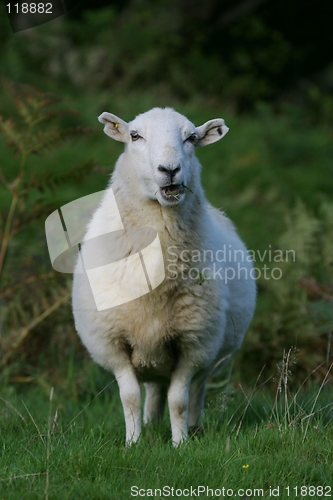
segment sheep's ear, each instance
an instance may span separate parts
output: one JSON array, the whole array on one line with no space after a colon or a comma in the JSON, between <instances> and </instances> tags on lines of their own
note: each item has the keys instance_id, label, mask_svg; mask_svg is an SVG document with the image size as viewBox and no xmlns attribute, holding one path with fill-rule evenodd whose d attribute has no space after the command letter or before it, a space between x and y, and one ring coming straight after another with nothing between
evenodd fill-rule
<instances>
[{"instance_id":1,"label":"sheep's ear","mask_svg":"<svg viewBox=\"0 0 333 500\"><path fill-rule=\"evenodd\" d=\"M198 136L198 140L196 144L198 146L204 146L210 144L219 140L225 136L229 129L225 124L224 119L213 119L198 127L196 129Z\"/></svg>"},{"instance_id":2,"label":"sheep's ear","mask_svg":"<svg viewBox=\"0 0 333 500\"><path fill-rule=\"evenodd\" d=\"M99 122L104 123L104 133L113 139L121 142L128 143L129 141L129 135L128 124L117 116L107 112L103 112L98 118Z\"/></svg>"}]
</instances>

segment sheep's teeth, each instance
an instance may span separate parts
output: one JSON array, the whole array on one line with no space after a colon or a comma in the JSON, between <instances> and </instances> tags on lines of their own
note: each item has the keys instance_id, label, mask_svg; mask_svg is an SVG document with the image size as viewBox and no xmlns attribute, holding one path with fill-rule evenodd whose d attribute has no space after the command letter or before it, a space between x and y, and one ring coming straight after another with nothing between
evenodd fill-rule
<instances>
[{"instance_id":1,"label":"sheep's teeth","mask_svg":"<svg viewBox=\"0 0 333 500\"><path fill-rule=\"evenodd\" d=\"M183 192L182 186L180 185L170 185L163 188L162 189L167 195L172 196L178 195Z\"/></svg>"}]
</instances>

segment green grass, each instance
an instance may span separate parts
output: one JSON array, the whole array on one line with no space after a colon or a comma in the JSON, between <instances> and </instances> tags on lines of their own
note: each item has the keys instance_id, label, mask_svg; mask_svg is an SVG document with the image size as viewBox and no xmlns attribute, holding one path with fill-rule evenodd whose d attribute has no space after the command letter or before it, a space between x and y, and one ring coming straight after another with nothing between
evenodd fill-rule
<instances>
[{"instance_id":1,"label":"green grass","mask_svg":"<svg viewBox=\"0 0 333 500\"><path fill-rule=\"evenodd\" d=\"M151 425L145 429L138 443L130 448L124 446L124 424L119 397L115 382L111 382L105 391L86 401L62 397L60 387L49 393L33 387L26 391L3 389L0 404L1 421L0 426L1 451L0 458L0 500L33 499L131 499L131 486L146 490L167 487L178 489L205 486L213 489L224 488L236 491L240 489L249 490L242 496L231 496L231 498L257 498L260 491L249 494L251 490L263 490L265 497L269 498L269 489L280 487L279 499L296 498L291 489L303 486L331 486L333 477L332 466L333 461L332 390L325 387L295 396L287 394L287 405L283 394L277 393L277 402L269 393L265 384L246 394L239 388L228 388L223 392L209 391L207 400L203 433L194 436L185 444L176 449L171 446L170 426L167 414L161 425ZM147 491L139 498L149 498L151 494ZM302 498L314 498L310 494ZM288 498L286 487L291 491ZM200 498L210 498L204 494Z\"/></svg>"}]
</instances>

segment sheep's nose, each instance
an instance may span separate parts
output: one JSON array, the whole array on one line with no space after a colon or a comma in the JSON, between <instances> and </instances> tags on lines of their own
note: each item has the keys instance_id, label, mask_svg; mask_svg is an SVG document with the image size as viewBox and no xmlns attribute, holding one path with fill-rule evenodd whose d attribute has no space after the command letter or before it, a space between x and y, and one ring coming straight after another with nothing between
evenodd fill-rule
<instances>
[{"instance_id":1,"label":"sheep's nose","mask_svg":"<svg viewBox=\"0 0 333 500\"><path fill-rule=\"evenodd\" d=\"M173 183L173 179L176 175L181 170L181 166L179 165L175 167L171 166L167 166L159 165L158 167L158 171L164 174L169 177L170 181L170 185L171 184Z\"/></svg>"},{"instance_id":2,"label":"sheep's nose","mask_svg":"<svg viewBox=\"0 0 333 500\"><path fill-rule=\"evenodd\" d=\"M181 169L180 165L176 166L177 167L159 165L158 168L159 171L163 173L165 173L172 176L176 175Z\"/></svg>"}]
</instances>

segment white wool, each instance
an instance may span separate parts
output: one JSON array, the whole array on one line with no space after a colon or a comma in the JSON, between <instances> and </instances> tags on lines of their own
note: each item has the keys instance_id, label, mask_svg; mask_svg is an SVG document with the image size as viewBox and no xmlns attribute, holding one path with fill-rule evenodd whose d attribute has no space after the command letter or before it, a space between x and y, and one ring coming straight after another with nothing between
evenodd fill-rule
<instances>
[{"instance_id":1,"label":"white wool","mask_svg":"<svg viewBox=\"0 0 333 500\"><path fill-rule=\"evenodd\" d=\"M109 113L103 113L99 118L107 135L126 144L124 152L118 160L108 190L90 222L83 247L89 239L117 227L117 216L110 208L115 197L124 229L112 244L120 251L127 234L134 230L138 232L131 240L129 255L133 256L145 246L140 231L142 225L157 231L165 263L165 278L159 286L138 298L105 310L97 311L86 274L75 273L73 287L73 308L76 330L95 361L115 374L119 386L126 424L126 441L129 445L138 439L141 429L141 410L140 381L145 383L146 395L144 414L144 423L161 417L167 392L173 442L176 446L187 437L188 426L197 425L202 411L205 389L205 379L219 362L239 348L253 315L255 304L255 284L250 273L252 266L245 247L229 219L206 201L200 181L200 164L195 155L195 147L212 143L223 137L229 131L222 119L211 120L200 127L195 127L187 118L171 109L154 108L128 123ZM97 287L100 293L109 290L112 282L106 272L97 275ZM99 258L107 259L108 249L101 246L95 251ZM121 266L111 280L121 280L125 271ZM228 261L229 249L233 258ZM221 262L220 255L228 259ZM175 272L183 267L183 273ZM223 267L222 273L215 272Z\"/></svg>"}]
</instances>

